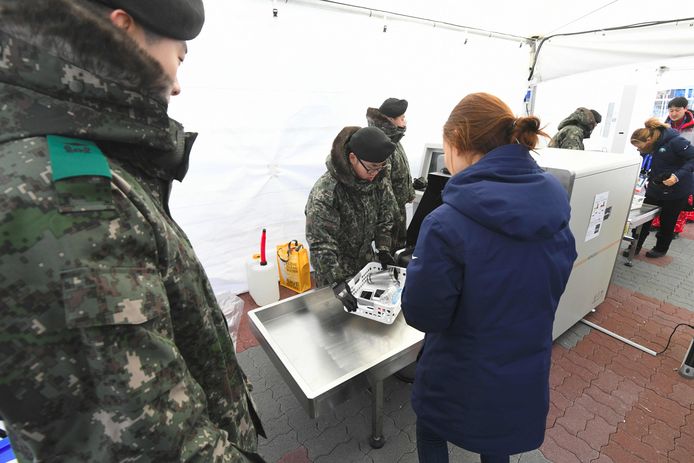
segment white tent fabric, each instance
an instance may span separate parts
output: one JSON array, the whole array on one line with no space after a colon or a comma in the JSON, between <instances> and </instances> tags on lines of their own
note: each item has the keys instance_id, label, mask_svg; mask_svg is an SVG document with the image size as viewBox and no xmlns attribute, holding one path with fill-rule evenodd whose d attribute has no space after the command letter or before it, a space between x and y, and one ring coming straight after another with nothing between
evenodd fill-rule
<instances>
[{"instance_id":1,"label":"white tent fabric","mask_svg":"<svg viewBox=\"0 0 694 463\"><path fill-rule=\"evenodd\" d=\"M686 2L681 2L671 5L659 5L650 0L584 0L577 2L542 0L528 0L521 2L514 0L497 0L493 2L472 4L458 0L434 0L425 2L420 0L342 0L344 3L361 6L373 11L384 10L414 16L525 37L539 36L543 37L561 33L571 33L596 29L603 29L630 24L652 21L661 21L675 18L694 17L694 6ZM303 0L299 3L327 6L329 2L322 2L318 0ZM277 0L274 5L282 6L285 2ZM289 3L297 3L293 0Z\"/></svg>"},{"instance_id":2,"label":"white tent fabric","mask_svg":"<svg viewBox=\"0 0 694 463\"><path fill-rule=\"evenodd\" d=\"M364 125L367 106L378 106L387 97L407 98L409 102L407 134L403 141L415 177L419 170L424 143L440 143L441 127L453 106L468 92L485 91L496 94L521 114L530 63L530 47L519 41L500 40L420 21L414 22L317 6L321 2L299 1L280 2L249 0L206 0L207 21L201 35L189 44L189 54L179 73L183 94L172 99L170 114L191 130L201 132L191 155L190 172L183 183L174 185L171 208L174 216L188 234L217 292L246 290L244 264L258 248L262 228L267 228L270 255L275 245L293 239L304 240L304 205L311 187L325 169L324 162L336 133L345 125ZM504 1L475 6L474 10L462 9L463 2L363 1L370 6L470 25L526 36L533 33L533 23L549 31L600 2L583 2L583 8L561 2L524 2L530 7L520 8L516 2ZM556 15L547 21L538 20L544 9ZM548 71L543 60L539 68L545 77ZM272 8L279 10L277 19L272 17ZM497 14L503 8L508 14Z\"/></svg>"},{"instance_id":3,"label":"white tent fabric","mask_svg":"<svg viewBox=\"0 0 694 463\"><path fill-rule=\"evenodd\" d=\"M653 60L692 56L694 52L694 20L633 29L606 31L597 31L589 34L556 36L544 42L539 49L537 64L534 75L535 80L544 81L591 70L608 68L633 63L640 63Z\"/></svg>"},{"instance_id":4,"label":"white tent fabric","mask_svg":"<svg viewBox=\"0 0 694 463\"><path fill-rule=\"evenodd\" d=\"M509 38L554 37L542 44L538 61L537 80L547 80L589 70L672 57L692 56L694 48L694 19L651 27L623 30L610 30L618 27L684 18L694 18L694 2L680 2L670 7L659 7L649 0L586 0L579 2L563 2L540 0L522 2L503 0L472 6L456 0L439 0L428 2L412 0L356 0L345 2L370 9L362 14L371 14L382 22L397 21L399 17L381 12L388 11L430 20L429 23L451 23L466 27L471 34L475 29L507 34ZM301 3L334 7L337 2L326 2L306 0ZM584 35L562 35L594 30L598 32Z\"/></svg>"}]
</instances>

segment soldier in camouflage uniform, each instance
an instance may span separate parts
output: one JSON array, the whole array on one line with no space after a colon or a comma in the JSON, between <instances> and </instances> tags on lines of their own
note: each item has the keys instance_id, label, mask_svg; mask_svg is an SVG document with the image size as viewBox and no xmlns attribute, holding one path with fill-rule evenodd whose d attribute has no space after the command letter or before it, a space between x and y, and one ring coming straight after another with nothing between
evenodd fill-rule
<instances>
[{"instance_id":1,"label":"soldier in camouflage uniform","mask_svg":"<svg viewBox=\"0 0 694 463\"><path fill-rule=\"evenodd\" d=\"M551 140L548 147L578 150L584 150L583 139L589 138L596 125L601 122L601 116L597 111L581 107L579 107L569 116L562 121L558 127L559 130Z\"/></svg>"},{"instance_id":2,"label":"soldier in camouflage uniform","mask_svg":"<svg viewBox=\"0 0 694 463\"><path fill-rule=\"evenodd\" d=\"M366 115L368 125L381 129L396 145L394 153L389 159L390 169L390 174L389 178L396 201L397 207L393 212L394 222L392 237L394 251L405 247L407 231L405 205L416 199L409 165L405 151L400 141L404 137L406 129L405 112L408 104L406 100L400 100L393 98L389 98L378 108L368 108Z\"/></svg>"},{"instance_id":3,"label":"soldier in camouflage uniform","mask_svg":"<svg viewBox=\"0 0 694 463\"><path fill-rule=\"evenodd\" d=\"M377 259L385 263L392 263L392 258L388 259L391 248L391 238L395 200L385 176L387 172L386 161L395 147L381 130L374 128L345 127L334 140L331 152L326 161L327 172L321 176L312 189L306 205L306 235L310 250L310 259L315 272L316 284L322 286L342 282L354 275L368 263ZM375 241L378 256L373 253L371 241Z\"/></svg>"},{"instance_id":4,"label":"soldier in camouflage uniform","mask_svg":"<svg viewBox=\"0 0 694 463\"><path fill-rule=\"evenodd\" d=\"M194 135L167 116L167 97L179 91L175 70L185 55L185 41L196 36L205 20L201 0L108 0L112 8L91 5L84 0L0 0L0 98L2 102L0 144L0 323L0 410L19 461L72 462L256 462L257 434L262 431L226 325L204 271L187 238L169 214L168 201L172 181L184 178ZM138 14L124 11L130 4Z\"/></svg>"}]
</instances>

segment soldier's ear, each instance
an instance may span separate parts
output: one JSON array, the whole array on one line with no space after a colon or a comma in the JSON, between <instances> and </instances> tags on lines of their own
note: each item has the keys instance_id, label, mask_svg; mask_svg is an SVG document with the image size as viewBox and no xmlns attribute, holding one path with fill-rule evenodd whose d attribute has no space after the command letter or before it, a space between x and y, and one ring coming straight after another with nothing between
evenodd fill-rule
<instances>
[{"instance_id":1,"label":"soldier's ear","mask_svg":"<svg viewBox=\"0 0 694 463\"><path fill-rule=\"evenodd\" d=\"M118 28L126 32L130 32L134 28L135 22L133 18L128 13L121 9L115 9L110 13L109 17L112 23Z\"/></svg>"}]
</instances>

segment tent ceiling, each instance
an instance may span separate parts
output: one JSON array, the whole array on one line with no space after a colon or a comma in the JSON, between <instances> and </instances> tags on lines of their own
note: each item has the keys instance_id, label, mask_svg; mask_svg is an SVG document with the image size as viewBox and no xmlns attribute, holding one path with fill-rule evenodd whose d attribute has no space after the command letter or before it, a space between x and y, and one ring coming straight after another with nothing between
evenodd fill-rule
<instances>
[{"instance_id":1,"label":"tent ceiling","mask_svg":"<svg viewBox=\"0 0 694 463\"><path fill-rule=\"evenodd\" d=\"M676 8L654 8L653 0L585 0L578 2L539 0L528 0L521 2L514 0L499 0L484 3L453 0L348 0L336 1L314 0L307 3L337 6L341 3L371 9L375 17L384 14L373 10L380 10L473 28L508 35L501 38L508 39L538 37L552 39L538 42L541 46L532 76L536 82L592 70L628 64L663 60L694 55L694 20L623 30L610 31L608 29L630 25L694 17L694 1L678 2ZM581 32L607 30L609 31L576 35L569 35ZM388 21L395 21L397 17L385 15Z\"/></svg>"},{"instance_id":2,"label":"tent ceiling","mask_svg":"<svg viewBox=\"0 0 694 463\"><path fill-rule=\"evenodd\" d=\"M694 17L694 2L689 1L679 2L671 7L660 7L651 0L584 0L580 2L573 2L546 0L528 0L521 2L514 0L498 0L490 2L463 2L459 0L432 0L428 1L414 0L340 0L345 3L375 9L384 10L500 32L527 37L567 33L620 26L630 24L679 18Z\"/></svg>"},{"instance_id":3,"label":"tent ceiling","mask_svg":"<svg viewBox=\"0 0 694 463\"><path fill-rule=\"evenodd\" d=\"M639 63L652 62L657 66L664 65L667 60L674 58L691 57L694 63L694 25L687 23L668 23L635 29L604 31L587 34L553 36L540 43L537 55L538 59L532 77L537 81L546 80L592 70Z\"/></svg>"}]
</instances>

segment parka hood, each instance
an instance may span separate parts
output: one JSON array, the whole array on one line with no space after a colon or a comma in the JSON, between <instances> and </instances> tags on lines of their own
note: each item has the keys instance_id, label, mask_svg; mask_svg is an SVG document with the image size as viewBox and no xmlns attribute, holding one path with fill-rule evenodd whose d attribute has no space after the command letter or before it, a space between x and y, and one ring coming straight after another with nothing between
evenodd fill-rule
<instances>
[{"instance_id":1,"label":"parka hood","mask_svg":"<svg viewBox=\"0 0 694 463\"><path fill-rule=\"evenodd\" d=\"M379 111L379 109L371 107L367 109L366 117L368 125L379 128L390 138L393 143L397 143L405 136L406 127L399 127L392 123L384 114Z\"/></svg>"},{"instance_id":2,"label":"parka hood","mask_svg":"<svg viewBox=\"0 0 694 463\"><path fill-rule=\"evenodd\" d=\"M677 130L671 128L667 128L662 130L661 134L657 141L655 142L653 152L658 151L662 149L665 145L672 144L675 146L671 147L677 151L684 150L688 142Z\"/></svg>"},{"instance_id":3,"label":"parka hood","mask_svg":"<svg viewBox=\"0 0 694 463\"><path fill-rule=\"evenodd\" d=\"M78 4L67 0L24 0L20 2L9 0L0 0L0 30L12 37L26 43L25 49L32 48L51 55L82 72L88 72L98 78L106 78L124 90L128 90L157 100L159 105L166 107L166 101L163 92L171 83L160 64L150 56L128 36L109 23ZM40 81L45 86L49 84L46 80L49 76L41 72ZM74 97L77 92L73 90L69 95ZM37 60L29 58L33 62Z\"/></svg>"},{"instance_id":4,"label":"parka hood","mask_svg":"<svg viewBox=\"0 0 694 463\"><path fill-rule=\"evenodd\" d=\"M98 142L110 155L144 167L149 172L165 180L182 179L187 169L189 152L196 134L185 134L181 125L168 117L165 92L170 83L161 66L124 33L78 4L65 0L25 0L21 2L0 0L0 44L3 52L0 58L0 98L9 108L3 115L3 130L0 134L0 142L21 138L51 134L88 139Z\"/></svg>"},{"instance_id":5,"label":"parka hood","mask_svg":"<svg viewBox=\"0 0 694 463\"><path fill-rule=\"evenodd\" d=\"M452 177L447 184L442 194L444 202L467 217L488 229L515 239L527 241L543 240L555 234L569 225L570 215L567 199L567 193L557 180L542 170L531 157L527 148L518 144L502 146L491 151L475 164ZM528 208L528 204L536 206Z\"/></svg>"},{"instance_id":6,"label":"parka hood","mask_svg":"<svg viewBox=\"0 0 694 463\"><path fill-rule=\"evenodd\" d=\"M353 125L343 128L336 137L333 142L331 152L326 161L326 166L332 177L345 186L356 190L365 191L369 191L377 185L383 178L387 169L383 169L372 182L357 178L353 170L349 161L349 153L347 145L352 135L361 128Z\"/></svg>"},{"instance_id":7,"label":"parka hood","mask_svg":"<svg viewBox=\"0 0 694 463\"><path fill-rule=\"evenodd\" d=\"M597 124L593 115L589 108L579 107L569 116L560 122L558 126L558 131L568 126L577 126L583 129L584 138L589 138L593 130Z\"/></svg>"}]
</instances>

